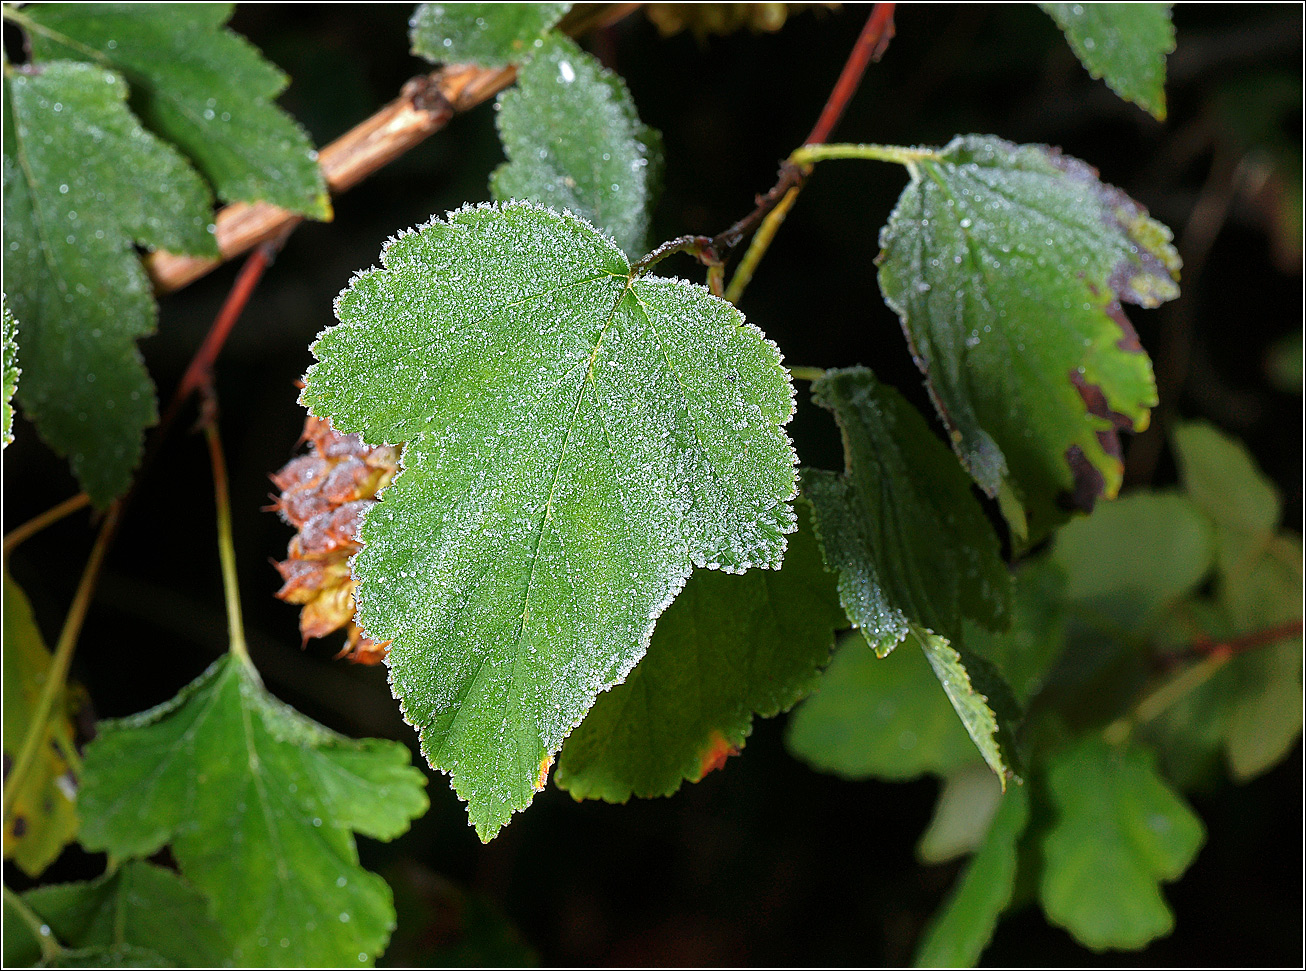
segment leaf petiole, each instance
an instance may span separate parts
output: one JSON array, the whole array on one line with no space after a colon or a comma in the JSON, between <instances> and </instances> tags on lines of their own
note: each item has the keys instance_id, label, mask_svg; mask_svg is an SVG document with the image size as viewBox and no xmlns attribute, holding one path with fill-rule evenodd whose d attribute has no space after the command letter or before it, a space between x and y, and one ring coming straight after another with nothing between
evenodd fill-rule
<instances>
[{"instance_id":1,"label":"leaf petiole","mask_svg":"<svg viewBox=\"0 0 1306 971\"><path fill-rule=\"evenodd\" d=\"M6 884L3 888L3 901L18 915L38 943L45 964L59 957L66 950L54 937L50 927Z\"/></svg>"},{"instance_id":2,"label":"leaf petiole","mask_svg":"<svg viewBox=\"0 0 1306 971\"><path fill-rule=\"evenodd\" d=\"M210 415L205 422L204 431L210 454L216 507L218 548L221 567L229 634L229 650L257 677L249 654L244 632L232 531L228 480L224 455L215 417Z\"/></svg>"},{"instance_id":3,"label":"leaf petiole","mask_svg":"<svg viewBox=\"0 0 1306 971\"><path fill-rule=\"evenodd\" d=\"M788 160L794 165L805 166L828 160L855 159L889 162L911 167L921 161L940 159L938 152L933 149L873 144L860 144L845 143L837 144L804 145L794 151Z\"/></svg>"}]
</instances>

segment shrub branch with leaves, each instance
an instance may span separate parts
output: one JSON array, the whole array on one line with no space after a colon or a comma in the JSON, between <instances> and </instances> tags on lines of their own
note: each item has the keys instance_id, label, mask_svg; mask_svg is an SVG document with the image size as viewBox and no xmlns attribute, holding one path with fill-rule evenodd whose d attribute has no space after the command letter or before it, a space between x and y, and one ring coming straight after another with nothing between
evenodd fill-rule
<instances>
[{"instance_id":1,"label":"shrub branch with leaves","mask_svg":"<svg viewBox=\"0 0 1306 971\"><path fill-rule=\"evenodd\" d=\"M862 76L894 37L894 3L876 4L814 128L752 211L725 231L650 244L663 152L624 83L573 39L639 5L421 4L411 19L412 52L442 66L320 153L274 101L287 79L226 25L228 4L5 5L31 57L4 67L4 437L11 437L10 397L86 490L6 536L5 552L88 504L104 516L54 652L47 650L22 590L5 576L5 859L37 878L72 840L108 859L99 879L4 892L7 964L371 964L396 925L390 887L360 865L355 836L393 840L427 809L426 780L397 742L345 739L270 695L245 645L213 372L225 340L274 254L301 219L330 219L329 199L495 94L506 161L489 176L490 199L400 229L341 293L301 389L311 450L277 474L277 509L298 531L280 571L306 638L348 627L347 655L388 664L391 687L429 765L448 774L480 838L488 842L553 779L577 799L668 796L741 752L754 720L791 709L789 749L815 768L852 778L939 775L945 784L920 853L933 861L975 854L919 944L923 965L974 964L1003 913L1031 898L1088 948L1138 948L1173 928L1161 884L1180 878L1204 843L1203 825L1181 793L1221 768L1245 780L1280 761L1301 732L1301 546L1281 525L1280 497L1238 442L1200 422L1172 426L1182 487L1124 496L1120 433L1145 429L1157 400L1152 365L1122 307L1152 308L1177 297L1180 262L1168 229L1088 165L1053 148L965 134L938 148L828 142ZM230 650L171 700L131 718L103 721L83 747L69 666L104 559L137 478L187 402L197 396L210 453ZM785 367L781 350L735 307L805 185L839 160L902 165L908 181L881 232L878 279L936 408L926 416L867 368ZM1163 120L1165 57L1175 46L1168 4L1043 4L1093 77ZM148 444L157 401L134 342L154 329L155 299L249 249L250 258ZM835 419L846 455L842 472L803 467L786 431L799 389ZM702 34L737 21L779 27L773 11L703 12ZM704 285L660 274L663 260L686 252L704 268ZM693 12L656 11L663 29Z\"/></svg>"}]
</instances>

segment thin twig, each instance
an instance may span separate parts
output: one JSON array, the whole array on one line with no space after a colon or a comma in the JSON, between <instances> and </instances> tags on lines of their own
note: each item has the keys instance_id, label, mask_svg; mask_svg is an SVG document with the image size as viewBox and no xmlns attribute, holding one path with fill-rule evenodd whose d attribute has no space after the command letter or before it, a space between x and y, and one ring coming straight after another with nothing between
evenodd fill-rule
<instances>
[{"instance_id":1,"label":"thin twig","mask_svg":"<svg viewBox=\"0 0 1306 971\"><path fill-rule=\"evenodd\" d=\"M120 509L117 503L110 506L102 523L63 626L22 746L3 787L4 825L8 827L16 793L20 791L43 743L48 723L56 701L63 691L74 650L107 552L119 520Z\"/></svg>"},{"instance_id":2,"label":"thin twig","mask_svg":"<svg viewBox=\"0 0 1306 971\"><path fill-rule=\"evenodd\" d=\"M17 527L4 537L3 546L3 555L7 559L14 549L32 536L77 511L89 505L89 496L85 493L80 493L41 513Z\"/></svg>"},{"instance_id":3,"label":"thin twig","mask_svg":"<svg viewBox=\"0 0 1306 971\"><path fill-rule=\"evenodd\" d=\"M825 142L840 119L856 91L869 64L880 60L895 34L894 17L896 3L876 3L816 123L805 141L807 145L820 144Z\"/></svg>"},{"instance_id":4,"label":"thin twig","mask_svg":"<svg viewBox=\"0 0 1306 971\"><path fill-rule=\"evenodd\" d=\"M486 69L468 65L452 65L412 78L402 87L400 96L320 151L318 160L331 195L343 193L446 126L451 118L490 99L515 81L516 68ZM247 250L290 231L302 221L302 216L269 204L259 202L230 204L219 211L215 220L220 259L199 258L157 251L144 261L157 293L162 294L178 290ZM565 32L576 34L613 23L630 14L639 4L590 4L588 9L579 9L561 23Z\"/></svg>"},{"instance_id":5,"label":"thin twig","mask_svg":"<svg viewBox=\"0 0 1306 971\"><path fill-rule=\"evenodd\" d=\"M1303 620L1297 619L1236 637L1222 640L1199 639L1183 650L1166 655L1164 660L1169 663L1200 657L1230 658L1239 654L1301 636L1303 632Z\"/></svg>"}]
</instances>

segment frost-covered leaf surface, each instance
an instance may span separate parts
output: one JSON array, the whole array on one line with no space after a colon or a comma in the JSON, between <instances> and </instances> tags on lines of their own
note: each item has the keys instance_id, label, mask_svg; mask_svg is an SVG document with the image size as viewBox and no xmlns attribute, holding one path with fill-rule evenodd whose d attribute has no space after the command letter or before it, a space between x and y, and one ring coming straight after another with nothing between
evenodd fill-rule
<instances>
[{"instance_id":1,"label":"frost-covered leaf surface","mask_svg":"<svg viewBox=\"0 0 1306 971\"><path fill-rule=\"evenodd\" d=\"M928 772L946 774L975 760L975 749L912 635L888 657L878 658L859 635L845 638L822 677L816 692L799 706L790 719L787 742L792 753L818 769L852 779L876 777L892 780L906 780Z\"/></svg>"},{"instance_id":2,"label":"frost-covered leaf surface","mask_svg":"<svg viewBox=\"0 0 1306 971\"><path fill-rule=\"evenodd\" d=\"M228 654L168 703L128 719L100 723L100 735L86 750L79 806L86 821L81 838L85 846L121 857L149 856L167 844L186 878L210 900L211 912L232 944L234 964L356 966L367 963L383 949L395 922L390 890L382 879L360 867L353 832L388 841L401 833L427 808L424 781L402 744L379 740L353 741L334 734L272 698L247 666Z\"/></svg>"},{"instance_id":3,"label":"frost-covered leaf surface","mask_svg":"<svg viewBox=\"0 0 1306 971\"><path fill-rule=\"evenodd\" d=\"M143 430L157 417L154 390L134 342L154 329L156 311L148 279L131 244L215 257L218 249L209 228L212 214L207 186L176 151L144 130L126 107L127 88L119 76L99 66L61 61L5 73L3 146L5 290L11 312L23 324L23 378L17 399L44 439L69 461L81 484L97 504L105 504L125 489L140 455Z\"/></svg>"},{"instance_id":4,"label":"frost-covered leaf surface","mask_svg":"<svg viewBox=\"0 0 1306 971\"><path fill-rule=\"evenodd\" d=\"M520 71L518 83L500 97L497 125L508 160L492 175L491 188L495 200L523 199L579 214L615 240L625 253L636 254L647 250L648 213L652 202L660 157L657 134L639 121L633 101L623 81L563 35L550 35L532 61Z\"/></svg>"},{"instance_id":5,"label":"frost-covered leaf surface","mask_svg":"<svg viewBox=\"0 0 1306 971\"><path fill-rule=\"evenodd\" d=\"M418 6L410 22L410 38L412 53L435 63L471 63L486 67L521 64L531 57L542 38L570 9L571 3L423 3Z\"/></svg>"},{"instance_id":6,"label":"frost-covered leaf surface","mask_svg":"<svg viewBox=\"0 0 1306 971\"><path fill-rule=\"evenodd\" d=\"M131 107L146 126L184 151L224 201L263 201L319 219L331 216L326 188L312 144L302 128L272 102L290 80L243 38L224 27L235 5L218 3L53 3L28 5L21 14L29 30L33 59L38 62L64 58L106 66L122 74L131 89Z\"/></svg>"},{"instance_id":7,"label":"frost-covered leaf surface","mask_svg":"<svg viewBox=\"0 0 1306 971\"><path fill-rule=\"evenodd\" d=\"M1038 896L1050 921L1068 929L1082 944L1095 950L1139 948L1172 930L1174 921L1159 884L1178 879L1194 860L1204 840L1204 827L1185 801L1156 773L1152 757L1140 748L1115 749L1092 736L1057 754L1047 766L1047 790L1056 817L1042 840L1043 864Z\"/></svg>"},{"instance_id":8,"label":"frost-covered leaf surface","mask_svg":"<svg viewBox=\"0 0 1306 971\"><path fill-rule=\"evenodd\" d=\"M916 953L914 964L919 967L974 967L995 930L999 918L1012 899L1017 869L1017 844L1025 830L1030 812L1028 792L1024 786L1012 786L1002 797L983 843L939 912L931 919Z\"/></svg>"},{"instance_id":9,"label":"frost-covered leaf surface","mask_svg":"<svg viewBox=\"0 0 1306 971\"><path fill-rule=\"evenodd\" d=\"M65 755L75 752L73 728L63 698L66 692L61 692L34 761L20 789L12 794L12 812L4 828L4 859L14 861L28 876L38 876L76 836L78 824L75 806L76 780ZM4 577L3 624L3 749L6 778L22 749L31 726L31 720L50 670L51 656L36 625L28 598L5 570Z\"/></svg>"},{"instance_id":10,"label":"frost-covered leaf surface","mask_svg":"<svg viewBox=\"0 0 1306 971\"><path fill-rule=\"evenodd\" d=\"M8 445L13 439L13 412L12 401L21 371L18 365L17 324L9 309L7 295L0 295L0 311L3 317L3 330L0 334L0 343L2 347L3 386L2 393L3 399L0 403L0 448Z\"/></svg>"},{"instance_id":11,"label":"frost-covered leaf surface","mask_svg":"<svg viewBox=\"0 0 1306 971\"><path fill-rule=\"evenodd\" d=\"M793 414L793 394L777 350L731 306L691 283L633 276L624 254L586 222L530 203L463 209L387 243L380 268L359 275L336 303L341 324L319 337L303 397L310 410L371 443L404 443L403 469L364 520L355 568L361 624L373 638L390 639L391 684L432 765L450 773L480 835L487 840L542 787L550 759L602 690L622 680L643 654L657 619L696 565L731 570L778 566L794 523L795 457L782 427Z\"/></svg>"},{"instance_id":12,"label":"frost-covered leaf surface","mask_svg":"<svg viewBox=\"0 0 1306 971\"><path fill-rule=\"evenodd\" d=\"M1019 146L990 136L965 136L936 151L920 150L908 166L911 178L881 236L880 286L887 302L898 313L936 405L959 455L985 492L1000 498L1013 529L1033 543L1066 518L1070 508L1091 509L1098 496L1114 497L1123 477L1118 430L1145 428L1157 397L1150 363L1120 306L1121 301L1152 307L1177 295L1178 258L1167 230L1121 191L1099 181L1092 167L1044 146Z\"/></svg>"},{"instance_id":13,"label":"frost-covered leaf surface","mask_svg":"<svg viewBox=\"0 0 1306 971\"><path fill-rule=\"evenodd\" d=\"M604 693L564 746L554 780L575 797L623 802L629 798L671 795L685 780L696 781L745 744L755 714L768 718L788 709L812 689L833 648L835 631L847 625L830 575L824 569L816 543L800 512L800 530L791 537L781 571L756 570L742 576L698 570L659 622L646 656L623 683Z\"/></svg>"},{"instance_id":14,"label":"frost-covered leaf surface","mask_svg":"<svg viewBox=\"0 0 1306 971\"><path fill-rule=\"evenodd\" d=\"M1168 3L1041 3L1040 7L1056 21L1074 52L1092 77L1103 80L1119 96L1138 105L1161 121L1166 117L1165 81L1166 55L1175 50L1175 35Z\"/></svg>"},{"instance_id":15,"label":"frost-covered leaf surface","mask_svg":"<svg viewBox=\"0 0 1306 971\"><path fill-rule=\"evenodd\" d=\"M843 433L847 471L840 475L815 469L803 472L804 490L813 503L816 530L827 565L838 574L840 597L849 618L882 657L910 633L922 649L984 757L1000 776L1011 771L1010 758L997 738L998 720L988 701L1005 702L1010 694L991 665L960 653L964 617L1000 629L1007 621L1010 580L999 554L996 536L970 489L970 482L951 454L932 435L923 417L893 389L879 383L868 369L829 372L812 386L813 400L833 413ZM978 672L984 683L973 683Z\"/></svg>"},{"instance_id":16,"label":"frost-covered leaf surface","mask_svg":"<svg viewBox=\"0 0 1306 971\"><path fill-rule=\"evenodd\" d=\"M117 966L158 966L158 962L140 962L142 954L153 954L168 966L190 967L223 966L230 962L231 949L217 923L208 915L208 903L200 893L173 872L143 861L127 861L112 873L92 881L49 885L23 893L23 902L48 926L55 941L72 953L65 955L64 966L116 966L102 963L117 956ZM6 926L5 964L13 966L35 964L41 955L35 939L21 940L11 949Z\"/></svg>"}]
</instances>

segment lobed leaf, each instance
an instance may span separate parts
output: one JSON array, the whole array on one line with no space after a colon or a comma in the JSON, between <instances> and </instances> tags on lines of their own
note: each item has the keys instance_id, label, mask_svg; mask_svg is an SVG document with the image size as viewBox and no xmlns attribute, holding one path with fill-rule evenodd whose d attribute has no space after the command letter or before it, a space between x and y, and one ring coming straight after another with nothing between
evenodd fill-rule
<instances>
[{"instance_id":1,"label":"lobed leaf","mask_svg":"<svg viewBox=\"0 0 1306 971\"><path fill-rule=\"evenodd\" d=\"M7 295L0 294L0 311L3 317L3 329L0 335L0 344L3 356L2 364L3 370L3 400L0 404L0 449L13 441L13 418L12 399L16 390L21 370L18 366L17 324L9 309Z\"/></svg>"},{"instance_id":2,"label":"lobed leaf","mask_svg":"<svg viewBox=\"0 0 1306 971\"><path fill-rule=\"evenodd\" d=\"M1170 12L1171 3L1039 3L1040 7L1056 21L1079 60L1093 78L1103 80L1119 96L1138 105L1162 122L1166 118L1165 78L1166 56L1175 50L1175 35Z\"/></svg>"},{"instance_id":3,"label":"lobed leaf","mask_svg":"<svg viewBox=\"0 0 1306 971\"><path fill-rule=\"evenodd\" d=\"M868 369L832 371L813 384L813 400L833 412L843 433L847 470L842 475L816 470L804 472L803 487L813 504L815 526L827 565L838 574L840 597L848 616L882 657L910 633L923 650L984 758L1001 777L1010 772L1010 754L997 739L998 720L988 701L1005 702L1010 697L999 673L981 659L959 653L964 616L998 628L1007 622L1010 579L999 555L997 540L961 468L933 436L923 418L896 391L879 383ZM985 684L971 683L977 672Z\"/></svg>"},{"instance_id":4,"label":"lobed leaf","mask_svg":"<svg viewBox=\"0 0 1306 971\"><path fill-rule=\"evenodd\" d=\"M943 775L974 761L975 749L923 655L912 649L917 639L909 633L906 648L878 659L860 636L844 638L813 695L797 708L788 725L787 744L791 752L817 769L851 779L875 777L891 780L906 780L931 772Z\"/></svg>"},{"instance_id":5,"label":"lobed leaf","mask_svg":"<svg viewBox=\"0 0 1306 971\"><path fill-rule=\"evenodd\" d=\"M1157 775L1151 756L1139 748L1114 750L1098 737L1088 737L1054 756L1047 766L1048 793L1058 817L1042 839L1044 861L1038 894L1050 921L1067 929L1079 942L1096 951L1109 948L1136 949L1171 931L1174 918L1160 891L1159 883L1178 879L1195 858L1205 838L1202 823L1183 800Z\"/></svg>"},{"instance_id":6,"label":"lobed leaf","mask_svg":"<svg viewBox=\"0 0 1306 971\"><path fill-rule=\"evenodd\" d=\"M63 848L77 836L78 822L75 802L77 782L68 760L75 752L73 727L64 690L60 691L32 766L19 789L12 793L12 808L7 814L3 840L4 859L12 859L24 873L37 877L58 857ZM5 569L4 576L3 623L3 749L6 779L26 740L53 659L35 622L29 599Z\"/></svg>"},{"instance_id":7,"label":"lobed leaf","mask_svg":"<svg viewBox=\"0 0 1306 971\"><path fill-rule=\"evenodd\" d=\"M659 622L646 656L624 682L599 697L583 722L565 742L555 781L578 799L595 797L615 802L673 794L684 781L696 782L744 746L755 714L770 718L794 705L814 688L832 650L835 632L846 624L831 577L825 571L802 505L799 531L792 537L780 572L754 571L742 576L697 570Z\"/></svg>"},{"instance_id":8,"label":"lobed leaf","mask_svg":"<svg viewBox=\"0 0 1306 971\"><path fill-rule=\"evenodd\" d=\"M105 505L125 489L141 453L143 430L157 418L154 391L134 341L153 332L156 312L149 282L131 243L206 256L218 255L211 229L211 201L203 181L174 150L142 129L125 105L127 90L119 75L88 64L59 61L5 71L3 133L5 289L13 315L23 323L24 379L17 398L45 440L69 461L82 486L98 505Z\"/></svg>"},{"instance_id":9,"label":"lobed leaf","mask_svg":"<svg viewBox=\"0 0 1306 971\"><path fill-rule=\"evenodd\" d=\"M357 742L336 735L269 696L251 669L227 654L168 703L131 718L100 723L100 735L86 750L81 798L84 846L120 857L149 856L168 844L185 877L209 898L212 914L232 944L236 965L356 965L368 962L384 948L395 922L391 894L383 879L359 867L353 832L385 840L398 836L427 806L422 775L410 766L408 750L396 743L377 740Z\"/></svg>"},{"instance_id":10,"label":"lobed leaf","mask_svg":"<svg viewBox=\"0 0 1306 971\"><path fill-rule=\"evenodd\" d=\"M936 151L914 151L908 164L911 179L882 233L879 279L884 298L898 315L956 451L983 490L999 499L1013 530L1032 545L1076 509L1090 510L1098 496L1115 497L1122 479L1118 430L1145 428L1156 394L1150 363L1120 306L1120 300L1151 308L1176 296L1179 261L1168 230L1119 190L1098 181L1095 169L1045 146L1018 146L990 136L965 136Z\"/></svg>"},{"instance_id":11,"label":"lobed leaf","mask_svg":"<svg viewBox=\"0 0 1306 971\"><path fill-rule=\"evenodd\" d=\"M125 861L114 871L92 881L47 885L22 894L23 902L43 921L56 942L69 950L55 966L141 966L218 967L230 964L231 948L219 927L209 915L205 897L173 872L143 861ZM35 939L18 939L14 948L5 947L6 965L34 965L41 955Z\"/></svg>"},{"instance_id":12,"label":"lobed leaf","mask_svg":"<svg viewBox=\"0 0 1306 971\"><path fill-rule=\"evenodd\" d=\"M273 102L290 80L244 38L225 28L235 6L227 3L48 3L32 5L22 11L34 61L69 59L105 66L121 74L131 87L131 109L150 129L182 149L225 201L262 201L318 219L331 218L329 198L313 145L305 131Z\"/></svg>"},{"instance_id":13,"label":"lobed leaf","mask_svg":"<svg viewBox=\"0 0 1306 971\"><path fill-rule=\"evenodd\" d=\"M489 185L496 201L527 200L583 216L627 253L646 252L649 213L660 163L660 140L656 132L641 123L625 83L567 37L553 33L520 72L517 85L499 96L497 125L508 160L494 171Z\"/></svg>"},{"instance_id":14,"label":"lobed leaf","mask_svg":"<svg viewBox=\"0 0 1306 971\"><path fill-rule=\"evenodd\" d=\"M1024 786L1013 786L1002 796L984 841L939 912L931 918L916 952L913 964L918 967L975 967L992 936L1001 915L1011 902L1015 888L1017 865L1017 845L1026 828L1030 813L1029 796Z\"/></svg>"},{"instance_id":15,"label":"lobed leaf","mask_svg":"<svg viewBox=\"0 0 1306 971\"><path fill-rule=\"evenodd\" d=\"M532 57L545 35L571 8L571 3L421 3L410 20L410 38L412 53L434 63L471 63L486 67L499 67L509 64L520 64Z\"/></svg>"},{"instance_id":16,"label":"lobed leaf","mask_svg":"<svg viewBox=\"0 0 1306 971\"><path fill-rule=\"evenodd\" d=\"M777 568L794 521L795 457L783 429L793 412L793 393L777 350L729 304L686 282L636 276L620 250L586 222L529 203L463 209L387 243L380 268L359 275L336 303L341 324L320 335L302 399L314 413L371 443L405 443L401 471L363 521L355 564L360 622L373 638L390 639L391 684L432 765L448 773L482 839L488 839L542 787L552 756L603 690L621 681L644 653L656 621L696 565L740 572L754 566Z\"/></svg>"}]
</instances>

